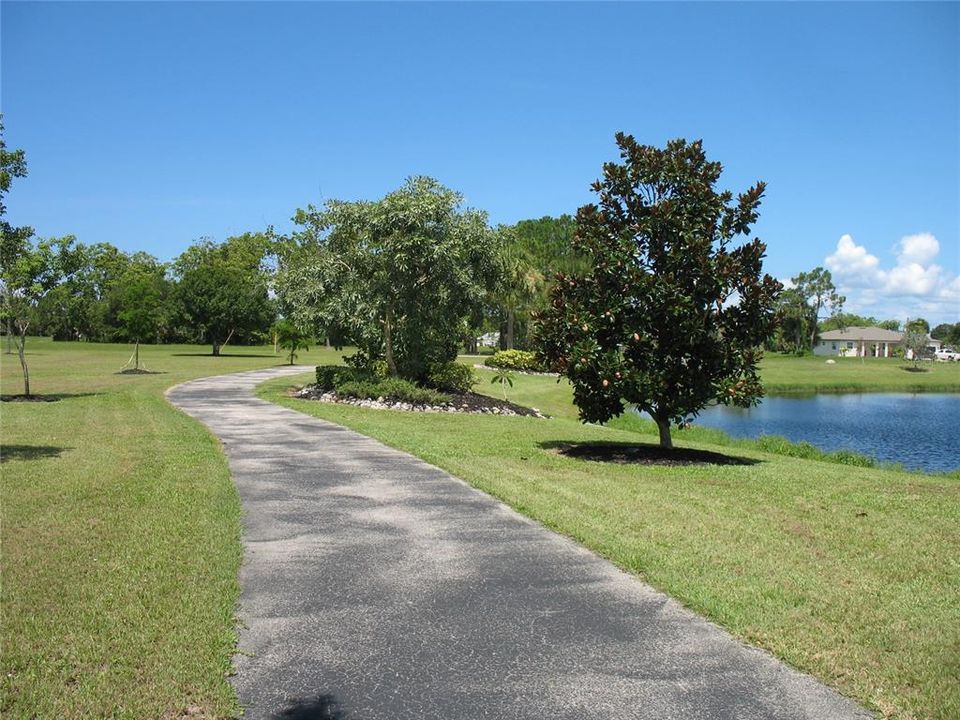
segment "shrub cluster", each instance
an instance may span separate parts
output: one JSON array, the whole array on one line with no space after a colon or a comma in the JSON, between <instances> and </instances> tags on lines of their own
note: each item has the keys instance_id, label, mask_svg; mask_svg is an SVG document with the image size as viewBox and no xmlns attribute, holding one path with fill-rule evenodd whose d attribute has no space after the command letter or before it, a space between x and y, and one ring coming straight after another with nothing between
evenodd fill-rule
<instances>
[{"instance_id":1,"label":"shrub cluster","mask_svg":"<svg viewBox=\"0 0 960 720\"><path fill-rule=\"evenodd\" d=\"M545 365L536 353L528 351L518 350L502 350L495 353L492 357L488 358L484 361L486 366L521 371L525 371L542 372L546 370Z\"/></svg>"},{"instance_id":2,"label":"shrub cluster","mask_svg":"<svg viewBox=\"0 0 960 720\"><path fill-rule=\"evenodd\" d=\"M450 397L436 390L420 387L409 381L397 378L383 378L370 371L351 367L326 365L316 367L317 387L325 391L333 391L343 397L375 400L382 397L387 401L409 403L415 405L441 405L450 401Z\"/></svg>"},{"instance_id":3,"label":"shrub cluster","mask_svg":"<svg viewBox=\"0 0 960 720\"><path fill-rule=\"evenodd\" d=\"M442 392L465 393L469 392L477 380L472 370L468 366L455 362L439 363L430 366L426 383L431 387Z\"/></svg>"}]
</instances>

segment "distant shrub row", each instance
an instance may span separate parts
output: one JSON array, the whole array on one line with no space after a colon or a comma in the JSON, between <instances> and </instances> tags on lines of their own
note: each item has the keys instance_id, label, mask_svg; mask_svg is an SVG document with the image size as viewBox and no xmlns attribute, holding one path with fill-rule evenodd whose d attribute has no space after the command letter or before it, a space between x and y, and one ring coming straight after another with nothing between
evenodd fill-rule
<instances>
[{"instance_id":1,"label":"distant shrub row","mask_svg":"<svg viewBox=\"0 0 960 720\"><path fill-rule=\"evenodd\" d=\"M540 372L546 371L546 367L536 353L528 351L518 350L501 350L485 360L485 365L492 367L519 371Z\"/></svg>"}]
</instances>

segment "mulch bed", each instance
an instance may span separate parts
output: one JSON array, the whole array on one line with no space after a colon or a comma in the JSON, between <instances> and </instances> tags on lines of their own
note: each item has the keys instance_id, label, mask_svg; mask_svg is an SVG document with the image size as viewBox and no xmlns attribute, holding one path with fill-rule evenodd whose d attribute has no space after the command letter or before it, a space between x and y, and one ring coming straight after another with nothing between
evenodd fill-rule
<instances>
[{"instance_id":1,"label":"mulch bed","mask_svg":"<svg viewBox=\"0 0 960 720\"><path fill-rule=\"evenodd\" d=\"M55 395L43 395L33 394L29 397L22 395L0 395L0 402L56 402L61 400L63 396Z\"/></svg>"},{"instance_id":2,"label":"mulch bed","mask_svg":"<svg viewBox=\"0 0 960 720\"><path fill-rule=\"evenodd\" d=\"M127 375L142 375L165 374L160 371L152 371L144 369L125 369L118 372L114 374Z\"/></svg>"},{"instance_id":3,"label":"mulch bed","mask_svg":"<svg viewBox=\"0 0 960 720\"><path fill-rule=\"evenodd\" d=\"M450 402L440 405L416 405L386 398L380 399L364 399L341 397L334 392L321 390L311 385L292 392L292 397L333 403L346 404L373 409L390 409L414 412L489 414L506 416L545 417L538 409L521 406L511 402L473 393L458 394L454 393L445 393L451 398Z\"/></svg>"},{"instance_id":4,"label":"mulch bed","mask_svg":"<svg viewBox=\"0 0 960 720\"><path fill-rule=\"evenodd\" d=\"M686 448L663 449L659 445L647 444L602 443L558 443L552 446L557 452L568 457L600 462L668 466L703 465L751 465L760 462L752 459L725 455L713 452Z\"/></svg>"}]
</instances>

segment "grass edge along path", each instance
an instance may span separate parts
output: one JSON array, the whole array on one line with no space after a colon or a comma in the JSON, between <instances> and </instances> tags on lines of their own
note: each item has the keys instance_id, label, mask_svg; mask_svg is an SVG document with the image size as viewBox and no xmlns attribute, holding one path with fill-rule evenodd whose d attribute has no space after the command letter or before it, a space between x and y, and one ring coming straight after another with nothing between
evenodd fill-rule
<instances>
[{"instance_id":1,"label":"grass edge along path","mask_svg":"<svg viewBox=\"0 0 960 720\"><path fill-rule=\"evenodd\" d=\"M548 527L570 537L731 631L734 635L766 649L798 669L810 673L888 718L949 718L960 716L960 536L960 484L955 479L874 468L860 468L681 441L684 445L743 457L747 465L658 467L607 464L562 457L556 449L566 443L652 441L652 436L581 424L564 417L548 420L381 411L292 399L286 392L292 384L311 380L307 375L268 382L257 388L259 397L353 429L439 466ZM536 378L518 377L511 400L531 399L525 385L537 386Z\"/></svg>"},{"instance_id":2,"label":"grass edge along path","mask_svg":"<svg viewBox=\"0 0 960 720\"><path fill-rule=\"evenodd\" d=\"M282 364L269 348L231 348L220 359L209 356L209 348L193 346L143 347L142 358L155 375L115 375L131 353L129 346L62 343L31 339L28 345L33 391L62 396L57 402L4 402L0 408L0 467L2 554L2 602L0 606L0 715L4 718L143 718L207 720L234 716L240 711L228 679L236 644L236 606L239 596L238 572L242 558L239 498L218 440L203 426L169 404L163 394L168 387L190 379ZM1 356L3 394L23 392L16 356ZM307 355L308 362L332 362L340 355L320 350Z\"/></svg>"}]
</instances>

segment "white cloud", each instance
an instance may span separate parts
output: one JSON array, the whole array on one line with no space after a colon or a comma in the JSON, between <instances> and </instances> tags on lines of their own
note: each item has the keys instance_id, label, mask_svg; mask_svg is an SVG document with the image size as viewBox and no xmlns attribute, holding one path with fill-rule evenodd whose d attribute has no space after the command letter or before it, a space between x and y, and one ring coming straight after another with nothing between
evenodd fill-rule
<instances>
[{"instance_id":1,"label":"white cloud","mask_svg":"<svg viewBox=\"0 0 960 720\"><path fill-rule=\"evenodd\" d=\"M858 245L849 234L843 235L838 241L835 251L825 258L825 264L832 274L840 292L848 297L846 310L883 317L905 317L923 314L953 318L960 317L960 277L944 271L942 267L934 262L940 251L940 245L935 236L928 232L904 236L894 247L896 262L887 268L882 268L879 258L868 251L865 245Z\"/></svg>"},{"instance_id":2,"label":"white cloud","mask_svg":"<svg viewBox=\"0 0 960 720\"><path fill-rule=\"evenodd\" d=\"M844 234L839 240L835 252L826 258L825 262L828 269L835 275L845 279L851 286L862 287L868 287L875 284L879 278L879 261L877 257L868 253L864 246L858 246L849 234Z\"/></svg>"},{"instance_id":3,"label":"white cloud","mask_svg":"<svg viewBox=\"0 0 960 720\"><path fill-rule=\"evenodd\" d=\"M940 247L936 237L929 233L921 233L903 237L898 245L898 265L907 265L911 264L924 265L933 260L939 253Z\"/></svg>"}]
</instances>

